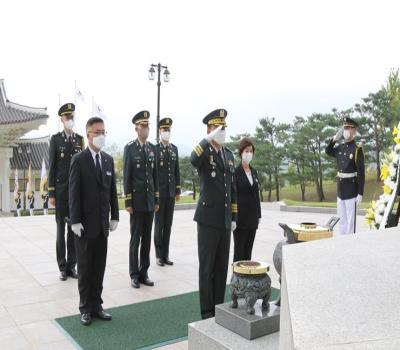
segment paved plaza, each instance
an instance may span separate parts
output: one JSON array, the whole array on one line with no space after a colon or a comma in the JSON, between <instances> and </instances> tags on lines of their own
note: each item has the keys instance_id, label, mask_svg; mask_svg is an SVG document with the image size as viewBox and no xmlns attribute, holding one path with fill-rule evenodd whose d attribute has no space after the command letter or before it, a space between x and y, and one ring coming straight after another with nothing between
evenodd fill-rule
<instances>
[{"instance_id":1,"label":"paved plaza","mask_svg":"<svg viewBox=\"0 0 400 350\"><path fill-rule=\"evenodd\" d=\"M59 281L55 252L56 223L53 216L37 216L33 217L20 217L0 218L0 349L74 349L74 345L65 336L52 322L55 318L79 313L78 307L79 301L77 281L70 278L64 282ZM149 275L155 282L155 287L142 286L138 289L132 289L128 272L129 228L128 214L122 210L120 214L120 223L118 229L110 234L109 240L106 272L104 280L103 300L105 309L198 290L198 272L196 224L193 220L194 209L175 211L171 242L170 257L175 262L174 266L159 267L155 263L154 245L152 245ZM297 223L301 221L312 221L324 225L332 214L281 212L277 203L262 203L262 224L257 232L252 259L266 261L272 264L272 256L276 243L283 238L283 232L278 223ZM187 341L167 346L161 349L187 349ZM272 266L271 275L273 287L279 287L277 274ZM357 227L361 230L367 228L362 216L358 216ZM233 248L233 239L231 245L231 261Z\"/></svg>"}]
</instances>

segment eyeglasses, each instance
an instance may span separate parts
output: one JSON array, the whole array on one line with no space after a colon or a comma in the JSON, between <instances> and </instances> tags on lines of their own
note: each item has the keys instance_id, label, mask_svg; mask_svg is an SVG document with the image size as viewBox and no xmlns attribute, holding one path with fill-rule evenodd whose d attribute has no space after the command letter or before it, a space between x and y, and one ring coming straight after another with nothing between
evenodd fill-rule
<instances>
[{"instance_id":1,"label":"eyeglasses","mask_svg":"<svg viewBox=\"0 0 400 350\"><path fill-rule=\"evenodd\" d=\"M107 134L108 133L104 130L100 131L91 131L87 132L93 134L97 136L104 135L106 136Z\"/></svg>"}]
</instances>

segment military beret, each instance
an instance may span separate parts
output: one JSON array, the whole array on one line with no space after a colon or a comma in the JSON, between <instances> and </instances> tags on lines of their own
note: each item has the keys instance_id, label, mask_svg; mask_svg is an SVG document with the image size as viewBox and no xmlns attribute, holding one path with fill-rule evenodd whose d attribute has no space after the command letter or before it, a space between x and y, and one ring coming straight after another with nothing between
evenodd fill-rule
<instances>
[{"instance_id":1,"label":"military beret","mask_svg":"<svg viewBox=\"0 0 400 350\"><path fill-rule=\"evenodd\" d=\"M217 126L221 125L226 126L226 124L225 119L227 115L227 111L224 109L217 109L208 114L203 120L203 123L207 125L217 125Z\"/></svg>"},{"instance_id":2,"label":"military beret","mask_svg":"<svg viewBox=\"0 0 400 350\"><path fill-rule=\"evenodd\" d=\"M171 118L164 118L159 121L158 126L160 128L167 128L171 127L171 126L173 122Z\"/></svg>"},{"instance_id":3,"label":"military beret","mask_svg":"<svg viewBox=\"0 0 400 350\"><path fill-rule=\"evenodd\" d=\"M344 117L346 118L343 118L343 127L350 127L354 128L358 127L358 123L352 119L348 117Z\"/></svg>"},{"instance_id":4,"label":"military beret","mask_svg":"<svg viewBox=\"0 0 400 350\"><path fill-rule=\"evenodd\" d=\"M75 105L72 103L65 103L67 104L62 105L59 110L58 113L59 116L61 116L69 114L73 114L75 110Z\"/></svg>"},{"instance_id":5,"label":"military beret","mask_svg":"<svg viewBox=\"0 0 400 350\"><path fill-rule=\"evenodd\" d=\"M132 123L135 124L148 124L149 119L150 115L150 112L146 111L140 111L142 112L138 112L132 119Z\"/></svg>"}]
</instances>

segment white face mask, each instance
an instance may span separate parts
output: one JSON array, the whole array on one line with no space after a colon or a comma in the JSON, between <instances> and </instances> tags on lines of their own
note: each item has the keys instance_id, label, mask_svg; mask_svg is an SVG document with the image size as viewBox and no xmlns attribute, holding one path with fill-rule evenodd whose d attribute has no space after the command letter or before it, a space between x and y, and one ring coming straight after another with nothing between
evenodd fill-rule
<instances>
[{"instance_id":1,"label":"white face mask","mask_svg":"<svg viewBox=\"0 0 400 350\"><path fill-rule=\"evenodd\" d=\"M242 156L242 160L247 164L251 164L249 163L251 162L253 157L253 153L251 152L243 152Z\"/></svg>"},{"instance_id":2,"label":"white face mask","mask_svg":"<svg viewBox=\"0 0 400 350\"><path fill-rule=\"evenodd\" d=\"M345 129L343 132L343 136L346 141L350 139L351 137L351 135L350 130Z\"/></svg>"},{"instance_id":3,"label":"white face mask","mask_svg":"<svg viewBox=\"0 0 400 350\"><path fill-rule=\"evenodd\" d=\"M74 126L74 121L73 119L69 119L66 121L64 121L64 127L69 130L72 130Z\"/></svg>"},{"instance_id":4,"label":"white face mask","mask_svg":"<svg viewBox=\"0 0 400 350\"><path fill-rule=\"evenodd\" d=\"M214 139L218 144L222 146L223 144L224 146L226 135L226 130L221 130L216 134Z\"/></svg>"},{"instance_id":5,"label":"white face mask","mask_svg":"<svg viewBox=\"0 0 400 350\"><path fill-rule=\"evenodd\" d=\"M161 131L160 136L163 141L168 142L169 142L170 136L170 132L168 131Z\"/></svg>"},{"instance_id":6,"label":"white face mask","mask_svg":"<svg viewBox=\"0 0 400 350\"><path fill-rule=\"evenodd\" d=\"M100 135L93 138L93 145L100 150L101 149L104 147L105 143L106 140L105 135Z\"/></svg>"}]
</instances>

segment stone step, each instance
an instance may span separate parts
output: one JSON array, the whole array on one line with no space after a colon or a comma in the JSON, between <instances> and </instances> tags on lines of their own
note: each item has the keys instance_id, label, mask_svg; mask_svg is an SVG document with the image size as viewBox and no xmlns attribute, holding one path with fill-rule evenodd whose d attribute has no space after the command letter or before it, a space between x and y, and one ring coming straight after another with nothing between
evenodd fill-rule
<instances>
[{"instance_id":1,"label":"stone step","mask_svg":"<svg viewBox=\"0 0 400 350\"><path fill-rule=\"evenodd\" d=\"M191 350L254 350L279 350L279 332L268 335L251 340L248 340L237 334L219 325L215 322L215 318L208 319L188 324L188 349Z\"/></svg>"}]
</instances>

